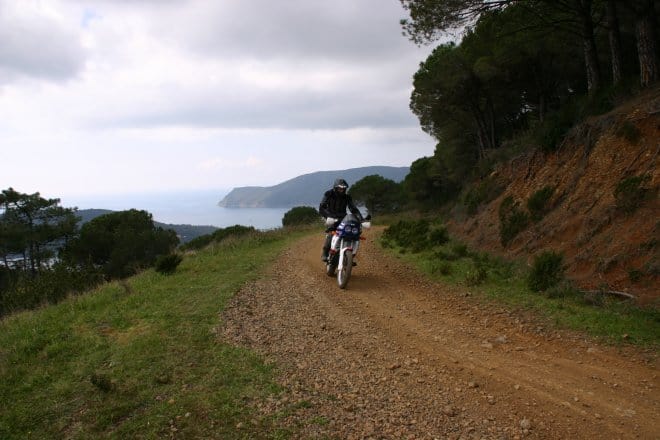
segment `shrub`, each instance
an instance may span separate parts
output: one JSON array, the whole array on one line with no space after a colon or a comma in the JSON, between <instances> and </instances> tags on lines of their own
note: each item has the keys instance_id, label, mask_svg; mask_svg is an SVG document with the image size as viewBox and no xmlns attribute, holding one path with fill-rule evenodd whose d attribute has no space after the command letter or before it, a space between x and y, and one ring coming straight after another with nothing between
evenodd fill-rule
<instances>
[{"instance_id":1,"label":"shrub","mask_svg":"<svg viewBox=\"0 0 660 440\"><path fill-rule=\"evenodd\" d=\"M630 144L636 145L639 141L641 137L641 131L637 127L637 126L630 121L627 120L617 129L616 134L617 136L626 139Z\"/></svg>"},{"instance_id":2,"label":"shrub","mask_svg":"<svg viewBox=\"0 0 660 440\"><path fill-rule=\"evenodd\" d=\"M214 242L220 242L229 237L238 237L256 231L254 227L250 227L238 225L218 229L211 234L199 236L182 246L181 249L188 250L201 249Z\"/></svg>"},{"instance_id":3,"label":"shrub","mask_svg":"<svg viewBox=\"0 0 660 440\"><path fill-rule=\"evenodd\" d=\"M650 193L650 189L642 186L651 179L649 174L639 175L623 179L618 183L615 189L614 194L616 202L616 207L627 214L633 213L646 199Z\"/></svg>"},{"instance_id":4,"label":"shrub","mask_svg":"<svg viewBox=\"0 0 660 440\"><path fill-rule=\"evenodd\" d=\"M304 225L308 224L317 223L320 218L320 214L315 208L307 206L299 206L293 208L285 213L282 219L282 223L284 227L291 226Z\"/></svg>"},{"instance_id":5,"label":"shrub","mask_svg":"<svg viewBox=\"0 0 660 440\"><path fill-rule=\"evenodd\" d=\"M103 276L99 270L88 267L71 268L61 263L56 263L52 269L43 270L35 277L25 273L14 271L8 271L8 282L0 292L0 317L21 310L27 310L36 308L44 304L54 304L64 299L69 295L82 293L102 282Z\"/></svg>"},{"instance_id":6,"label":"shrub","mask_svg":"<svg viewBox=\"0 0 660 440\"><path fill-rule=\"evenodd\" d=\"M390 241L401 247L410 249L414 252L418 252L426 248L428 244L427 238L430 228L428 220L421 219L416 221L401 220L385 229L383 236L384 241Z\"/></svg>"},{"instance_id":7,"label":"shrub","mask_svg":"<svg viewBox=\"0 0 660 440\"><path fill-rule=\"evenodd\" d=\"M554 188L550 186L545 186L545 187L535 192L527 201L527 207L531 218L535 223L541 220L549 210L549 203L548 203L554 192Z\"/></svg>"},{"instance_id":8,"label":"shrub","mask_svg":"<svg viewBox=\"0 0 660 440\"><path fill-rule=\"evenodd\" d=\"M95 268L100 268L108 279L119 278L124 278L134 274L141 269L152 266L158 256L170 253L178 244L179 240L174 231L164 229L155 225L149 212L132 209L127 211L114 212L97 217L82 226L78 237L70 241L64 253L64 259L73 265L87 265L91 263Z\"/></svg>"},{"instance_id":9,"label":"shrub","mask_svg":"<svg viewBox=\"0 0 660 440\"><path fill-rule=\"evenodd\" d=\"M544 291L558 284L564 277L563 255L552 251L546 251L535 257L531 272L528 277L528 287L533 291Z\"/></svg>"},{"instance_id":10,"label":"shrub","mask_svg":"<svg viewBox=\"0 0 660 440\"><path fill-rule=\"evenodd\" d=\"M462 258L468 256L469 253L467 245L463 243L455 243L451 245L451 250L458 258Z\"/></svg>"},{"instance_id":11,"label":"shrub","mask_svg":"<svg viewBox=\"0 0 660 440\"><path fill-rule=\"evenodd\" d=\"M566 280L562 280L554 286L547 289L546 292L546 296L549 298L558 299L563 298L574 297L578 295L579 291L570 281Z\"/></svg>"},{"instance_id":12,"label":"shrub","mask_svg":"<svg viewBox=\"0 0 660 440\"><path fill-rule=\"evenodd\" d=\"M506 187L500 184L494 179L489 177L484 179L480 182L470 187L470 188L464 197L463 202L466 205L468 214L472 215L476 214L478 208L481 204L490 202L500 195L505 188Z\"/></svg>"},{"instance_id":13,"label":"shrub","mask_svg":"<svg viewBox=\"0 0 660 440\"><path fill-rule=\"evenodd\" d=\"M431 230L428 235L428 243L430 247L439 246L443 245L449 241L449 235L447 229L443 226Z\"/></svg>"},{"instance_id":14,"label":"shrub","mask_svg":"<svg viewBox=\"0 0 660 440\"><path fill-rule=\"evenodd\" d=\"M630 269L628 272L629 280L633 283L637 283L642 279L644 275L643 272L637 269Z\"/></svg>"},{"instance_id":15,"label":"shrub","mask_svg":"<svg viewBox=\"0 0 660 440\"><path fill-rule=\"evenodd\" d=\"M432 273L441 273L439 274L446 276L452 273L452 267L450 263L446 261L440 261L440 262L436 264L436 263L433 264L431 270Z\"/></svg>"},{"instance_id":16,"label":"shrub","mask_svg":"<svg viewBox=\"0 0 660 440\"><path fill-rule=\"evenodd\" d=\"M179 254L173 253L172 254L162 255L157 258L155 265L155 270L160 273L165 274L170 274L174 273L179 264L181 263L183 258Z\"/></svg>"},{"instance_id":17,"label":"shrub","mask_svg":"<svg viewBox=\"0 0 660 440\"><path fill-rule=\"evenodd\" d=\"M543 122L535 131L536 140L543 152L547 153L555 151L568 132L575 124L579 119L579 111L575 103L569 101L557 111L548 115Z\"/></svg>"},{"instance_id":18,"label":"shrub","mask_svg":"<svg viewBox=\"0 0 660 440\"><path fill-rule=\"evenodd\" d=\"M453 261L458 259L459 257L454 253L441 248L441 249L437 250L433 255L435 259L445 261Z\"/></svg>"},{"instance_id":19,"label":"shrub","mask_svg":"<svg viewBox=\"0 0 660 440\"><path fill-rule=\"evenodd\" d=\"M475 261L475 263L472 268L468 270L465 277L466 283L469 286L477 286L482 284L486 281L488 273L485 266Z\"/></svg>"},{"instance_id":20,"label":"shrub","mask_svg":"<svg viewBox=\"0 0 660 440\"><path fill-rule=\"evenodd\" d=\"M519 203L514 201L512 197L508 195L502 202L499 208L500 228L500 238L502 246L506 247L519 233L527 227L529 220L527 213L519 209Z\"/></svg>"}]
</instances>

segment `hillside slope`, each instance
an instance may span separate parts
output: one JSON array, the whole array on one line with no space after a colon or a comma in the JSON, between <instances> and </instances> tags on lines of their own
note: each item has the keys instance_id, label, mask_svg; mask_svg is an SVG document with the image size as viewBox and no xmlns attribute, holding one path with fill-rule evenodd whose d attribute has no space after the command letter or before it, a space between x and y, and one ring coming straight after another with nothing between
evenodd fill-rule
<instances>
[{"instance_id":1,"label":"hillside slope","mask_svg":"<svg viewBox=\"0 0 660 440\"><path fill-rule=\"evenodd\" d=\"M219 202L219 206L231 208L285 208L297 206L318 206L324 191L332 187L334 180L338 178L345 178L350 185L369 175L378 175L396 182L402 181L409 172L409 167L372 166L343 170L323 171L302 175L270 187L236 187Z\"/></svg>"},{"instance_id":2,"label":"hillside slope","mask_svg":"<svg viewBox=\"0 0 660 440\"><path fill-rule=\"evenodd\" d=\"M518 157L496 170L488 179L506 188L497 198L481 207L476 215L456 214L449 225L451 231L474 246L509 257L524 258L530 263L539 252L550 250L564 253L568 276L584 289L602 289L628 292L638 297L640 303L656 302L660 296L658 278L660 267L658 244L660 237L660 219L658 155L660 151L660 89L656 89L637 99L602 116L591 118L571 131L556 153L531 152ZM549 211L541 220L525 228L505 248L500 241L500 206L507 197L512 197L523 211L531 195L548 185L555 189L548 203ZM644 197L634 203L634 212L625 212L615 197L616 187L629 178L643 177ZM642 195L640 191L632 191L631 195Z\"/></svg>"}]
</instances>

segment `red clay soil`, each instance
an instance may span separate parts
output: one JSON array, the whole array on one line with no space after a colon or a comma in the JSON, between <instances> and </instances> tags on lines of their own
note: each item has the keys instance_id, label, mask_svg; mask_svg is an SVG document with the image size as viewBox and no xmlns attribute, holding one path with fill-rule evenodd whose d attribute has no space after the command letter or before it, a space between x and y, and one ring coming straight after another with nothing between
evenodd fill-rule
<instances>
[{"instance_id":1,"label":"red clay soil","mask_svg":"<svg viewBox=\"0 0 660 440\"><path fill-rule=\"evenodd\" d=\"M564 254L568 277L583 289L622 291L633 294L641 304L660 306L660 292L658 278L660 271L660 191L660 173L658 166L660 147L660 88L656 88L638 99L602 116L592 118L572 131L556 152L545 154L537 151L519 156L494 172L489 179L507 187L505 191L478 211L475 216L457 215L448 225L451 232L477 248L509 257L525 259L530 265L534 256L543 251L550 250ZM510 195L524 209L529 196L546 186L555 187L550 203L553 208L545 217L522 232L505 248L500 242L499 205ZM646 189L646 197L631 215L618 208L614 193L617 186L624 178L649 175L642 187Z\"/></svg>"}]
</instances>

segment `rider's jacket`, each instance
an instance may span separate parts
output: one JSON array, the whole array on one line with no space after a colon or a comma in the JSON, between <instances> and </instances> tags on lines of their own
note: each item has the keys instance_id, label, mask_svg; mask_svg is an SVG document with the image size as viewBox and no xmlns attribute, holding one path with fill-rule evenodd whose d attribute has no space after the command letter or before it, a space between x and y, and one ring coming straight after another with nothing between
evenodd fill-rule
<instances>
[{"instance_id":1,"label":"rider's jacket","mask_svg":"<svg viewBox=\"0 0 660 440\"><path fill-rule=\"evenodd\" d=\"M340 220L346 215L347 208L357 217L360 222L364 220L358 208L354 204L351 196L345 193L340 193L332 189L325 192L319 206L319 212L324 218L331 217Z\"/></svg>"}]
</instances>

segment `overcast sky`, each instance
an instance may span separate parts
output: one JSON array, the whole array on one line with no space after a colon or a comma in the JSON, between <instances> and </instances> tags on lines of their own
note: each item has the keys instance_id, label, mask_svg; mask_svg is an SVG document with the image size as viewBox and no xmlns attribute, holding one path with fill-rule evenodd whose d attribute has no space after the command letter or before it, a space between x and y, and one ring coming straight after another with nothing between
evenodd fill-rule
<instances>
[{"instance_id":1,"label":"overcast sky","mask_svg":"<svg viewBox=\"0 0 660 440\"><path fill-rule=\"evenodd\" d=\"M12 188L25 193L39 192L48 197L75 195L227 188L250 185L269 186L309 172L375 165L409 166L417 158L433 155L434 141L420 129L408 106L412 76L431 48L419 48L402 36L399 21L406 14L397 0L0 0L0 189Z\"/></svg>"}]
</instances>

